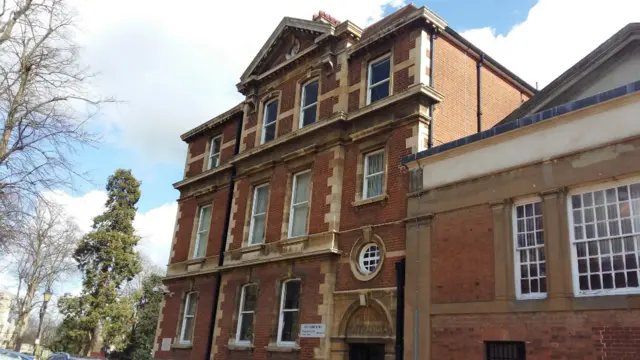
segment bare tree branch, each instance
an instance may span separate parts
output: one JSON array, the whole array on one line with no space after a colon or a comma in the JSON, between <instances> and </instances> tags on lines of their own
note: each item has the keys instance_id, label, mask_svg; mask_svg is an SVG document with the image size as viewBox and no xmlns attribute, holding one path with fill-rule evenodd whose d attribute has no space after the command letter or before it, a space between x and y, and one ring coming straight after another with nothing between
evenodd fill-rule
<instances>
[{"instance_id":1,"label":"bare tree branch","mask_svg":"<svg viewBox=\"0 0 640 360\"><path fill-rule=\"evenodd\" d=\"M99 138L87 130L87 124L99 110L101 105L114 100L91 95L90 84L95 75L79 63L79 49L74 40L74 14L67 6L67 0L1 0L0 17L0 235L0 249L1 254L3 244L11 241L10 230L19 226L20 217L30 212L22 210L32 208L39 202L46 201L41 195L44 191L72 187L75 178L87 179L87 175L77 171L72 159L81 147L95 145Z\"/></svg>"}]
</instances>

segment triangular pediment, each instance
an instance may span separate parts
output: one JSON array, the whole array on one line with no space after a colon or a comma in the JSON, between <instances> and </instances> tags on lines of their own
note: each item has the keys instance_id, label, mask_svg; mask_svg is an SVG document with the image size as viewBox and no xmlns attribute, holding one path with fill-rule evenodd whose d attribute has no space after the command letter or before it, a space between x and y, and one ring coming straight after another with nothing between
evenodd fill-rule
<instances>
[{"instance_id":1,"label":"triangular pediment","mask_svg":"<svg viewBox=\"0 0 640 360\"><path fill-rule=\"evenodd\" d=\"M571 102L622 86L640 80L640 23L633 23L628 25L614 35L549 84L528 101L505 118L499 124L505 123L520 118L563 104Z\"/></svg>"},{"instance_id":2,"label":"triangular pediment","mask_svg":"<svg viewBox=\"0 0 640 360\"><path fill-rule=\"evenodd\" d=\"M285 17L276 28L269 38L244 72L241 77L241 82L253 75L259 75L278 65L295 57L306 49L314 44L317 37L334 31L334 25L321 22Z\"/></svg>"}]
</instances>

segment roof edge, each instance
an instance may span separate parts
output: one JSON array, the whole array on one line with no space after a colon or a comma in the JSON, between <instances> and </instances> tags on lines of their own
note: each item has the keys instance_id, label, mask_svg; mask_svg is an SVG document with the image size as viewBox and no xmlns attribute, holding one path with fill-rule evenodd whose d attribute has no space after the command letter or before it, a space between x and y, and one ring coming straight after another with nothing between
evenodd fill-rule
<instances>
[{"instance_id":1,"label":"roof edge","mask_svg":"<svg viewBox=\"0 0 640 360\"><path fill-rule=\"evenodd\" d=\"M284 17L267 40L240 77L242 83L251 75L260 61L268 52L271 47L285 28L288 27L294 27L307 29L325 34L334 30L335 26L331 24L319 22L311 20L300 19L291 17Z\"/></svg>"},{"instance_id":2,"label":"roof edge","mask_svg":"<svg viewBox=\"0 0 640 360\"><path fill-rule=\"evenodd\" d=\"M509 122L469 136L409 155L404 156L401 161L402 165L424 158L466 145L499 135L544 121L550 120L562 115L570 113L592 106L632 94L640 91L640 81L636 81L601 93L564 104Z\"/></svg>"},{"instance_id":3,"label":"roof edge","mask_svg":"<svg viewBox=\"0 0 640 360\"><path fill-rule=\"evenodd\" d=\"M608 50L614 49L622 44L636 34L640 35L640 23L629 23L594 49L572 66L565 71L542 89L532 98L513 111L497 124L498 125L509 122L515 119L523 116L534 109L548 99L567 82L577 76L585 77L589 72L582 71L605 56Z\"/></svg>"},{"instance_id":4,"label":"roof edge","mask_svg":"<svg viewBox=\"0 0 640 360\"><path fill-rule=\"evenodd\" d=\"M180 136L181 140L186 141L202 133L207 130L212 128L224 122L229 119L234 115L238 113L243 111L244 100L232 108L217 116L190 130L186 132Z\"/></svg>"},{"instance_id":5,"label":"roof edge","mask_svg":"<svg viewBox=\"0 0 640 360\"><path fill-rule=\"evenodd\" d=\"M494 66L498 70L511 79L516 83L529 92L533 95L538 92L534 87L501 64L490 56L488 55L452 28L447 26L445 29L446 34L450 35L454 39L462 44L467 47L479 56L482 55L484 56L484 61Z\"/></svg>"}]
</instances>

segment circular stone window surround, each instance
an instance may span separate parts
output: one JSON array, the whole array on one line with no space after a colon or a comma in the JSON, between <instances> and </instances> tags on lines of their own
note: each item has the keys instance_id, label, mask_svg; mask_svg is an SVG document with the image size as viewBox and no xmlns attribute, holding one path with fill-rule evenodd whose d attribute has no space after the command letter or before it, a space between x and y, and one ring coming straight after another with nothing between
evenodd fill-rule
<instances>
[{"instance_id":1,"label":"circular stone window surround","mask_svg":"<svg viewBox=\"0 0 640 360\"><path fill-rule=\"evenodd\" d=\"M379 236L371 234L367 239L364 237L360 237L353 246L350 252L349 260L351 271L356 278L361 281L367 281L371 280L377 276L381 270L384 263L386 250L383 241ZM379 248L380 254L380 259L375 271L367 273L363 272L360 266L360 257L363 250L370 245L375 245Z\"/></svg>"}]
</instances>

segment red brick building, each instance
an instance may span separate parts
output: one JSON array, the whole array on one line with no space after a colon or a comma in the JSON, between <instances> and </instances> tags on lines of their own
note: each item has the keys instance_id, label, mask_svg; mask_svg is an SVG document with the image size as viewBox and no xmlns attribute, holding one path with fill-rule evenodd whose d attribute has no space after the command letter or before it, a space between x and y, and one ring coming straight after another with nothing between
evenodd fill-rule
<instances>
[{"instance_id":1,"label":"red brick building","mask_svg":"<svg viewBox=\"0 0 640 360\"><path fill-rule=\"evenodd\" d=\"M412 172L413 187L408 199L406 235L405 359L532 360L565 359L613 360L640 359L640 122L640 24L631 24L623 29L541 91L497 126L487 131L405 157L404 161Z\"/></svg>"},{"instance_id":2,"label":"red brick building","mask_svg":"<svg viewBox=\"0 0 640 360\"><path fill-rule=\"evenodd\" d=\"M174 185L180 192L176 227L166 281L167 292L158 326L154 357L160 359L393 359L402 345L402 261L405 256L405 227L408 174L399 161L402 157L491 127L535 93L533 89L448 27L446 22L428 9L409 5L364 29L348 21L338 21L321 12L311 20L284 18L242 75L237 88L246 98L241 104L181 136L189 144L184 179Z\"/></svg>"}]
</instances>

